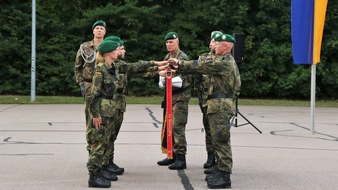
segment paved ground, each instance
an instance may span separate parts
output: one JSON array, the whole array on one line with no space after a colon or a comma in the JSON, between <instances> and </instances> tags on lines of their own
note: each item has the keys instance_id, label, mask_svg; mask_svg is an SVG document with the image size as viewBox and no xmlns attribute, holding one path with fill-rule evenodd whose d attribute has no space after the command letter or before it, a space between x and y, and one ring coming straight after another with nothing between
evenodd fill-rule
<instances>
[{"instance_id":1,"label":"paved ground","mask_svg":"<svg viewBox=\"0 0 338 190\"><path fill-rule=\"evenodd\" d=\"M246 125L232 129L232 140L234 164L232 178L232 189L267 189L281 190L290 189L294 190L305 189L338 189L338 108L316 108L316 134L312 135L309 130L310 126L310 108L300 107L266 107L240 106L240 112L261 130L262 134L250 125ZM83 105L0 105L0 189L8 190L12 189L37 190L68 190L87 189L88 174L86 169L87 155L86 150ZM162 111L158 105L128 105L123 125L116 144L116 163L125 168L126 172L117 181L112 183L112 189L173 190L207 189L202 166L206 159L206 154L202 129L200 109L196 106L189 106L189 119L186 132L188 144L187 163L187 170L172 171L165 167L157 166L156 162L165 157L160 150L160 143L161 119ZM239 116L239 124L246 122Z\"/></svg>"}]
</instances>

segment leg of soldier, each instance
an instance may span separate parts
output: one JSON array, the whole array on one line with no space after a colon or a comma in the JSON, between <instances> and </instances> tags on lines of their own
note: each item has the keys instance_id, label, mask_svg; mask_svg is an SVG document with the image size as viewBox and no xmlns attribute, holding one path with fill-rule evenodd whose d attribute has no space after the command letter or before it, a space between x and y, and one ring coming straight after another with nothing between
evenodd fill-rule
<instances>
[{"instance_id":1,"label":"leg of soldier","mask_svg":"<svg viewBox=\"0 0 338 190\"><path fill-rule=\"evenodd\" d=\"M169 166L169 169L185 169L186 167L186 161L185 157L187 149L187 145L185 132L188 115L188 100L180 100L173 104L172 111L173 109L173 130L174 142L173 151L175 155L175 162Z\"/></svg>"},{"instance_id":2,"label":"leg of soldier","mask_svg":"<svg viewBox=\"0 0 338 190\"><path fill-rule=\"evenodd\" d=\"M114 141L116 140L122 125L124 117L124 112L120 111L118 113L117 125L116 128L116 133Z\"/></svg>"},{"instance_id":3,"label":"leg of soldier","mask_svg":"<svg viewBox=\"0 0 338 190\"><path fill-rule=\"evenodd\" d=\"M92 101L89 100L85 100L85 111L86 127L86 132L87 136L86 134L87 146L87 150L90 151L90 146L92 143L91 137L89 136L88 136L90 129L91 131L92 125L92 117L89 106L90 106L90 102Z\"/></svg>"},{"instance_id":4,"label":"leg of soldier","mask_svg":"<svg viewBox=\"0 0 338 190\"><path fill-rule=\"evenodd\" d=\"M232 154L230 140L230 118L231 114L224 112L218 112L216 113L212 113L208 114L212 140L213 147L218 161L217 164L217 169L214 176L207 180L209 188L219 188L230 187L231 185L230 175L232 171Z\"/></svg>"},{"instance_id":5,"label":"leg of soldier","mask_svg":"<svg viewBox=\"0 0 338 190\"><path fill-rule=\"evenodd\" d=\"M92 141L90 145L90 152L87 164L87 167L90 175L88 183L90 188L91 187L110 187L111 185L110 181L112 181L117 180L117 177L113 174L109 172L106 171L103 167L102 163L104 163L105 159L105 155L107 148L108 141L110 136L110 132L108 127L107 126L109 123L109 118L103 117L102 118L102 124L101 128L97 129L93 127L91 127L88 131L88 136Z\"/></svg>"},{"instance_id":6,"label":"leg of soldier","mask_svg":"<svg viewBox=\"0 0 338 190\"><path fill-rule=\"evenodd\" d=\"M207 160L204 164L203 166L204 168L208 168L212 167L215 163L215 158L214 149L212 145L211 136L210 128L207 113L207 107L202 107L203 119L203 124L205 132L205 140L207 155Z\"/></svg>"},{"instance_id":7,"label":"leg of soldier","mask_svg":"<svg viewBox=\"0 0 338 190\"><path fill-rule=\"evenodd\" d=\"M108 162L106 168L109 171L117 175L119 175L123 174L124 170L125 169L118 166L114 163L114 148L115 142L116 140L122 124L124 114L125 113L118 110L117 109L116 117L114 117L114 119L115 123L111 125L111 136L109 140L107 153L106 156L108 160Z\"/></svg>"},{"instance_id":8,"label":"leg of soldier","mask_svg":"<svg viewBox=\"0 0 338 190\"><path fill-rule=\"evenodd\" d=\"M91 95L92 83L86 82L84 83L85 89L85 110L86 128L87 134L88 134L88 129L89 131L92 126L92 115L90 111ZM90 151L90 145L92 142L89 136L87 135L86 137L87 143L87 150Z\"/></svg>"}]
</instances>

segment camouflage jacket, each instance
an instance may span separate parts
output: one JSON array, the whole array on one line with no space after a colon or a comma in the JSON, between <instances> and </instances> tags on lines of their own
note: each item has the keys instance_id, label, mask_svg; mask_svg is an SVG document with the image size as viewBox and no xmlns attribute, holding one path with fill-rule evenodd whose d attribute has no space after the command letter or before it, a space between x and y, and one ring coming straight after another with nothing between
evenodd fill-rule
<instances>
[{"instance_id":1,"label":"camouflage jacket","mask_svg":"<svg viewBox=\"0 0 338 190\"><path fill-rule=\"evenodd\" d=\"M181 88L173 87L172 88L172 99L173 103L180 100L189 100L191 97L191 90L190 86L192 82L192 77L191 75L187 75L177 74L174 76L179 76L182 80L183 83ZM170 58L175 58L179 60L189 60L188 56L182 51L180 49L176 54L175 56L171 56L169 52L165 57L164 60L168 60Z\"/></svg>"},{"instance_id":2,"label":"camouflage jacket","mask_svg":"<svg viewBox=\"0 0 338 190\"><path fill-rule=\"evenodd\" d=\"M152 69L154 67L149 67L153 64L152 63L147 61L141 61L134 63L127 63L121 60L117 60L115 61L114 62L115 69L115 73L117 80L117 89L116 94L114 97L114 101L115 99L117 103L116 108L117 109L123 112L127 111L126 110L126 103L125 96L127 93L127 80L128 75L134 75L138 76L140 74L141 77L143 73L149 72L150 68Z\"/></svg>"},{"instance_id":3,"label":"camouflage jacket","mask_svg":"<svg viewBox=\"0 0 338 190\"><path fill-rule=\"evenodd\" d=\"M217 94L230 94L229 98L211 98L207 100L206 105L208 106L207 113L224 112L234 113L235 109L233 99L236 92L235 87L239 81L240 84L240 77L239 72L234 59L230 53L228 53L223 56L217 56L213 59L209 59L197 61L198 60L190 61L180 61L180 64L177 70L180 73L194 73L207 74L210 78L207 91L209 96Z\"/></svg>"},{"instance_id":4,"label":"camouflage jacket","mask_svg":"<svg viewBox=\"0 0 338 190\"><path fill-rule=\"evenodd\" d=\"M202 102L201 103L203 107L207 105L206 104L208 93L208 87L210 83L210 78L207 74L203 74L199 73L193 75L194 83L194 91L196 92L197 96L201 98ZM202 62L209 59L214 59L216 55L211 52L207 53L205 53L199 56L199 60L198 61Z\"/></svg>"},{"instance_id":5,"label":"camouflage jacket","mask_svg":"<svg viewBox=\"0 0 338 190\"><path fill-rule=\"evenodd\" d=\"M92 80L94 74L95 68L95 61L97 49L94 44L94 43L93 39L92 41L85 42L81 44L76 56L75 63L74 71L75 73L76 82L81 83L82 83L86 80L85 79L89 81Z\"/></svg>"},{"instance_id":6,"label":"camouflage jacket","mask_svg":"<svg viewBox=\"0 0 338 190\"><path fill-rule=\"evenodd\" d=\"M114 98L117 89L118 83L117 75L115 73L115 68L104 62L100 62L96 67L94 76L93 77L92 96L92 100L90 105L90 109L92 113L94 118L97 118L101 116L108 117L113 117L118 103Z\"/></svg>"}]
</instances>

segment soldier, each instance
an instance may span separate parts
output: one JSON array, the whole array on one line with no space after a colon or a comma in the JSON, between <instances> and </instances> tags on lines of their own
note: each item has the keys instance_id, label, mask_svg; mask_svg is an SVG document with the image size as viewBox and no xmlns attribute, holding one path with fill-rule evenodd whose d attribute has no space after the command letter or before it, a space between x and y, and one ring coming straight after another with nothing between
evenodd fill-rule
<instances>
[{"instance_id":1,"label":"soldier","mask_svg":"<svg viewBox=\"0 0 338 190\"><path fill-rule=\"evenodd\" d=\"M116 113L115 121L116 121L114 132L109 140L108 144L108 149L106 152L106 159L108 160L108 164L104 167L108 170L117 175L122 175L124 172L124 168L119 166L115 164L114 159L114 144L120 130L122 124L124 113L126 110L126 103L125 98L127 83L127 75L123 73L118 73L116 69L114 70L115 74L117 78L116 87L116 92L114 96L114 100L115 104L114 108L113 108ZM118 51L119 49L119 56L120 58L124 58L125 53L123 44L125 42L118 37L116 36L110 36L105 39L106 40L110 40L115 42L119 44ZM118 67L117 63L120 61L117 58L113 63L114 68Z\"/></svg>"},{"instance_id":2,"label":"soldier","mask_svg":"<svg viewBox=\"0 0 338 190\"><path fill-rule=\"evenodd\" d=\"M173 124L173 159L166 158L162 160L157 162L158 165L165 166L169 165L168 168L173 170L186 169L186 157L187 145L185 133L186 126L188 115L188 103L191 97L191 91L189 87L192 79L190 75L178 75L173 79L172 101L173 121L172 126ZM189 60L188 56L184 52L180 50L179 45L179 35L175 32L170 32L166 34L165 39L166 47L169 53L165 56L164 60L169 60L167 59L174 58L180 60ZM161 77L160 78L159 86L164 88L165 78L165 72L160 72ZM161 107L164 107L165 103L163 103ZM164 133L162 128L162 137Z\"/></svg>"},{"instance_id":3,"label":"soldier","mask_svg":"<svg viewBox=\"0 0 338 190\"><path fill-rule=\"evenodd\" d=\"M207 115L207 105L206 105L208 93L207 91L209 83L210 83L210 77L206 74L195 74L194 77L194 89L197 95L199 101L199 105L203 115L203 124L205 132L205 139L207 155L207 160L204 164L203 167L205 168L209 168L215 165L215 156L214 151L211 140L210 128ZM211 34L211 39L209 44L210 52L206 53L203 54L199 56L199 61L203 61L209 59L213 59L216 57L215 52L215 43L214 38L218 35L219 35L223 34L219 31L213 31Z\"/></svg>"},{"instance_id":4,"label":"soldier","mask_svg":"<svg viewBox=\"0 0 338 190\"><path fill-rule=\"evenodd\" d=\"M210 174L206 177L207 183L209 188L224 188L231 187L230 175L232 171L232 154L230 140L230 118L235 114L235 105L233 99L236 93L236 89L240 86L235 82L240 80L240 76L234 59L231 54L231 49L236 41L230 34L223 34L213 38L216 42L216 47L215 51L216 57L213 59L209 59L202 61L180 61L176 59L170 59L171 64L178 66L177 73L198 73L207 74L210 78L210 84L208 87L208 95L206 104L207 106L207 113L211 134L212 144L214 148L214 152L217 159L217 163L214 173Z\"/></svg>"},{"instance_id":5,"label":"soldier","mask_svg":"<svg viewBox=\"0 0 338 190\"><path fill-rule=\"evenodd\" d=\"M118 179L115 174L105 169L103 164L105 161L105 155L110 137L113 133L114 124L116 116L116 112L113 112L114 103L112 98L116 92L116 85L117 79L114 72L112 74L111 70L113 61L117 59L119 52L118 48L120 44L110 41L104 41L99 45L96 60L97 64L94 76L93 77L93 85L91 93L92 97L92 101L90 103L90 110L93 116L91 127L87 131L87 136L92 144L89 144L90 151L87 166L90 175L88 183L89 187L94 187L107 188L111 186L111 181L114 181Z\"/></svg>"},{"instance_id":6,"label":"soldier","mask_svg":"<svg viewBox=\"0 0 338 190\"><path fill-rule=\"evenodd\" d=\"M76 56L74 69L76 81L80 85L81 93L84 98L85 102L85 111L86 129L91 128L91 116L89 108L91 97L92 79L94 74L95 68L95 61L97 49L100 44L103 40L106 33L106 24L103 20L99 20L94 23L92 27L94 38L90 41L85 42L81 44ZM91 143L87 135L87 143L89 144ZM86 150L90 151L88 146Z\"/></svg>"},{"instance_id":7,"label":"soldier","mask_svg":"<svg viewBox=\"0 0 338 190\"><path fill-rule=\"evenodd\" d=\"M108 126L111 134L108 139L107 146L105 153L105 158L102 164L104 169L108 171L117 175L123 174L124 168L117 166L114 162L114 149L116 140L122 124L124 113L126 110L126 102L125 97L127 90L127 73L140 73L147 72L151 67L150 66L158 64L160 65L166 62L154 61L139 61L135 63L127 63L119 59L114 59L109 70L110 74L112 74L115 78L114 82L116 86L116 91L113 96L109 96L108 100L109 99L112 104L109 111L114 117L114 123ZM119 44L118 50L119 52L118 58L124 58L125 54L125 50L123 44L125 42L116 36L109 36L103 41L109 41L114 42Z\"/></svg>"}]
</instances>

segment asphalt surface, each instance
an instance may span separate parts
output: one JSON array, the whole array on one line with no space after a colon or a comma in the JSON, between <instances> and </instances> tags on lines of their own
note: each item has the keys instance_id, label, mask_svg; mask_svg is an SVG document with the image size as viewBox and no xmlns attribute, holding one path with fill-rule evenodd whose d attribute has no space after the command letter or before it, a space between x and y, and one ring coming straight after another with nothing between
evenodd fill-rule
<instances>
[{"instance_id":1,"label":"asphalt surface","mask_svg":"<svg viewBox=\"0 0 338 190\"><path fill-rule=\"evenodd\" d=\"M262 135L250 124L231 128L231 134L234 164L232 178L232 189L260 189L287 190L312 189L338 189L338 108L316 108L315 129L315 135L310 132L310 107L272 107L240 106L240 112L262 132ZM0 109L0 189L7 190L13 189L36 190L68 190L87 189L88 173L86 167L88 156L86 149L85 132L84 105L9 105L1 104ZM111 189L170 190L177 190L208 189L205 180L203 165L207 157L205 147L201 113L198 106L190 106L186 135L188 144L187 159L187 169L176 171L170 170L164 166L159 166L155 163L167 156L161 153L160 142L162 111L159 105L128 105L121 131L116 142L115 161L118 165L125 168L125 173L119 177L118 181L112 183ZM239 116L238 124L246 124L245 120Z\"/></svg>"}]
</instances>

